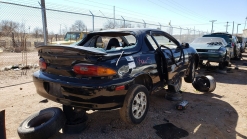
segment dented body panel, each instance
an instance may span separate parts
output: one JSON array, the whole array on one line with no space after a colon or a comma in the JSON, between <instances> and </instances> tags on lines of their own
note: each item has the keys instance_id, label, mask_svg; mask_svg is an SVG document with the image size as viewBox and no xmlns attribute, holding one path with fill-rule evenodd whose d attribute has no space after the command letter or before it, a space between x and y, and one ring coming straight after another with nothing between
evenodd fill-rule
<instances>
[{"instance_id":1,"label":"dented body panel","mask_svg":"<svg viewBox=\"0 0 247 139\"><path fill-rule=\"evenodd\" d=\"M191 59L194 58L198 63L199 59L196 50L190 47L185 47L178 43L172 36L165 34L165 37L169 38L178 47L173 49L159 49L159 45L155 50L152 45L145 36L150 35L150 31L154 31L164 33L163 31L148 29L125 29L121 30L95 32L91 33L75 46L42 46L38 48L40 58L44 59L45 63L47 64L47 68L42 70L37 71L33 74L33 78L38 94L53 101L66 105L96 110L107 109L112 109L122 107L124 99L128 89L134 84L142 84L151 92L160 85L162 86L172 84L175 79L183 77L188 74ZM106 67L116 71L116 75L106 76L92 76L80 75L74 72L73 66L79 63L80 64ZM117 37L122 39L120 46L108 50L102 48L96 47L98 42L99 37ZM134 36L136 43L128 43L133 40L126 41L130 35ZM95 44L93 48L90 41ZM126 66L128 70L122 70ZM93 41L95 37L97 41ZM88 70L83 68L80 70ZM125 71L123 75L121 71Z\"/></svg>"}]
</instances>

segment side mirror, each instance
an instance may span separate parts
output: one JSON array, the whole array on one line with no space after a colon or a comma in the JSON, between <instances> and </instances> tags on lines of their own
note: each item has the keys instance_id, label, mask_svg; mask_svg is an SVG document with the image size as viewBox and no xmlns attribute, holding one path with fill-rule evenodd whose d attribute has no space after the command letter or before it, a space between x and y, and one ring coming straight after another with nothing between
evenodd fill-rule
<instances>
[{"instance_id":1,"label":"side mirror","mask_svg":"<svg viewBox=\"0 0 247 139\"><path fill-rule=\"evenodd\" d=\"M183 43L182 42L181 47L188 48L189 48L189 44L187 43Z\"/></svg>"}]
</instances>

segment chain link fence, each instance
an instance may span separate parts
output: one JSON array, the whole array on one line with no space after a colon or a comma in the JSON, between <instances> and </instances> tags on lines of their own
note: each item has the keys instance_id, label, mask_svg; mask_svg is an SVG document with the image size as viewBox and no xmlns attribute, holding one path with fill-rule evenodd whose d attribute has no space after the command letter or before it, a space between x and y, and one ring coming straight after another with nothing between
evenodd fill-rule
<instances>
[{"instance_id":1,"label":"chain link fence","mask_svg":"<svg viewBox=\"0 0 247 139\"><path fill-rule=\"evenodd\" d=\"M38 62L38 55L35 46L44 44L42 18L41 7L38 3L24 1L21 2L13 0L12 2L1 0L0 5L0 70L7 66L20 65L25 66L39 63ZM82 10L78 12L77 8L69 7L64 8L64 5L57 4L56 6L52 5L46 4L46 12L48 35L47 37L48 43L65 40L64 37L67 32L76 31L83 31L85 32L96 31L114 28L153 28L162 30L172 35L181 42L190 42L194 39L201 36L207 32L205 32L193 29L169 26L167 25L157 24L159 21L155 21L157 23L152 23L153 21L147 21L138 19L128 18L121 16L116 17L115 19L111 17L106 17L100 10L96 12L92 11L88 11Z\"/></svg>"}]
</instances>

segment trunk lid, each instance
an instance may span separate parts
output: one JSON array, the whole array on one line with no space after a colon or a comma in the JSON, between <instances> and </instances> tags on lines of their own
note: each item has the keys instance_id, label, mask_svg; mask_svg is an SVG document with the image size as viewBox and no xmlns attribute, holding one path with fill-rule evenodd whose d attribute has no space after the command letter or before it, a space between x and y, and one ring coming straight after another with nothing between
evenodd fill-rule
<instances>
[{"instance_id":1,"label":"trunk lid","mask_svg":"<svg viewBox=\"0 0 247 139\"><path fill-rule=\"evenodd\" d=\"M72 69L74 65L78 63L97 64L99 58L108 54L103 50L105 49L94 48L79 46L70 46L58 45L60 46L54 45L48 45L46 46L41 46L37 47L39 56L44 59L47 65L47 69L43 71L45 72L58 75L63 76L75 77L76 76Z\"/></svg>"},{"instance_id":2,"label":"trunk lid","mask_svg":"<svg viewBox=\"0 0 247 139\"><path fill-rule=\"evenodd\" d=\"M200 49L213 50L217 50L223 45L215 45L205 44L201 44L191 43L190 46L196 49Z\"/></svg>"}]
</instances>

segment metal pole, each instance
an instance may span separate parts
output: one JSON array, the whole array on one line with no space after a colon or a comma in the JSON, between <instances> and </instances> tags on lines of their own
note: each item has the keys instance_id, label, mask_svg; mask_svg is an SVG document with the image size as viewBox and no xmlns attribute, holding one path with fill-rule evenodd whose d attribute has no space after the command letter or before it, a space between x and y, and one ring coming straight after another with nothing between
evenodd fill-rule
<instances>
[{"instance_id":1,"label":"metal pole","mask_svg":"<svg viewBox=\"0 0 247 139\"><path fill-rule=\"evenodd\" d=\"M158 22L160 26L160 31L161 29L161 24Z\"/></svg>"},{"instance_id":2,"label":"metal pole","mask_svg":"<svg viewBox=\"0 0 247 139\"><path fill-rule=\"evenodd\" d=\"M227 24L230 22L227 21L226 30L226 32L227 34L228 26L231 26Z\"/></svg>"},{"instance_id":3,"label":"metal pole","mask_svg":"<svg viewBox=\"0 0 247 139\"><path fill-rule=\"evenodd\" d=\"M189 28L187 28L188 32L187 39L187 43L189 39Z\"/></svg>"},{"instance_id":4,"label":"metal pole","mask_svg":"<svg viewBox=\"0 0 247 139\"><path fill-rule=\"evenodd\" d=\"M236 36L238 33L238 26L242 24L237 24L237 32Z\"/></svg>"},{"instance_id":5,"label":"metal pole","mask_svg":"<svg viewBox=\"0 0 247 139\"><path fill-rule=\"evenodd\" d=\"M180 28L180 40L182 43L181 36L182 28L179 26Z\"/></svg>"},{"instance_id":6,"label":"metal pole","mask_svg":"<svg viewBox=\"0 0 247 139\"><path fill-rule=\"evenodd\" d=\"M234 20L233 23L232 34L233 36L234 30Z\"/></svg>"},{"instance_id":7,"label":"metal pole","mask_svg":"<svg viewBox=\"0 0 247 139\"><path fill-rule=\"evenodd\" d=\"M245 29L247 17L246 17L244 29Z\"/></svg>"},{"instance_id":8,"label":"metal pole","mask_svg":"<svg viewBox=\"0 0 247 139\"><path fill-rule=\"evenodd\" d=\"M146 24L144 20L143 19L144 24L144 28L146 28Z\"/></svg>"},{"instance_id":9,"label":"metal pole","mask_svg":"<svg viewBox=\"0 0 247 139\"><path fill-rule=\"evenodd\" d=\"M114 19L114 29L115 27L115 6L113 7Z\"/></svg>"},{"instance_id":10,"label":"metal pole","mask_svg":"<svg viewBox=\"0 0 247 139\"><path fill-rule=\"evenodd\" d=\"M120 16L123 18L124 22L124 29L125 27L125 18L124 20L123 16Z\"/></svg>"},{"instance_id":11,"label":"metal pole","mask_svg":"<svg viewBox=\"0 0 247 139\"><path fill-rule=\"evenodd\" d=\"M48 37L47 28L47 24L46 15L45 4L45 0L41 0L41 4L39 3L41 7L42 18L43 28L44 41L44 45L47 45L47 35Z\"/></svg>"},{"instance_id":12,"label":"metal pole","mask_svg":"<svg viewBox=\"0 0 247 139\"><path fill-rule=\"evenodd\" d=\"M212 26L211 33L213 33L213 23L217 21L218 20L212 20L208 22L212 22Z\"/></svg>"},{"instance_id":13,"label":"metal pole","mask_svg":"<svg viewBox=\"0 0 247 139\"><path fill-rule=\"evenodd\" d=\"M60 25L60 36L61 34L61 23Z\"/></svg>"},{"instance_id":14,"label":"metal pole","mask_svg":"<svg viewBox=\"0 0 247 139\"><path fill-rule=\"evenodd\" d=\"M194 39L195 37L195 25L194 27Z\"/></svg>"},{"instance_id":15,"label":"metal pole","mask_svg":"<svg viewBox=\"0 0 247 139\"><path fill-rule=\"evenodd\" d=\"M92 20L93 32L94 30L94 16L92 12L90 10L90 12L92 15Z\"/></svg>"}]
</instances>

